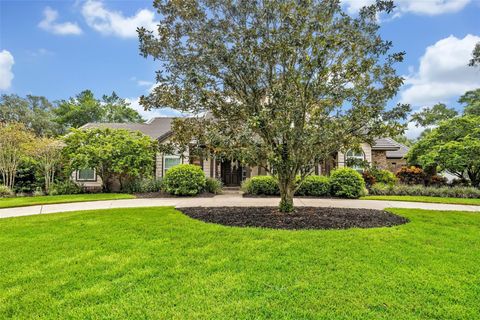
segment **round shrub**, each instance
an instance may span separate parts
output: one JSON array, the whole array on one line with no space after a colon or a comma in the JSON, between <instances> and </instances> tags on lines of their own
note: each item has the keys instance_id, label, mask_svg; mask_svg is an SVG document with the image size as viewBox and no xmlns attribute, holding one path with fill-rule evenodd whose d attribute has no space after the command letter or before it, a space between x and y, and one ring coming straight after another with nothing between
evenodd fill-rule
<instances>
[{"instance_id":1,"label":"round shrub","mask_svg":"<svg viewBox=\"0 0 480 320\"><path fill-rule=\"evenodd\" d=\"M166 173L162 183L163 187L166 192L174 195L187 196L191 196L196 195L205 188L206 180L205 175L203 171L199 166L191 164L179 164L169 169Z\"/></svg>"},{"instance_id":2,"label":"round shrub","mask_svg":"<svg viewBox=\"0 0 480 320\"><path fill-rule=\"evenodd\" d=\"M396 174L397 177L401 183L410 185L417 184L423 184L425 179L425 175L424 171L420 168L413 166L409 166L411 167L402 167Z\"/></svg>"},{"instance_id":3,"label":"round shrub","mask_svg":"<svg viewBox=\"0 0 480 320\"><path fill-rule=\"evenodd\" d=\"M351 168L345 167L333 171L330 177L331 191L332 195L339 197L352 198L357 198L361 196L365 193L365 183L361 175L355 170Z\"/></svg>"},{"instance_id":4,"label":"round shrub","mask_svg":"<svg viewBox=\"0 0 480 320\"><path fill-rule=\"evenodd\" d=\"M13 196L14 193L13 192L10 188L4 185L0 185L0 198Z\"/></svg>"},{"instance_id":5,"label":"round shrub","mask_svg":"<svg viewBox=\"0 0 480 320\"><path fill-rule=\"evenodd\" d=\"M325 176L312 175L306 177L298 189L296 193L297 195L308 196L328 196L330 193L330 182L329 178Z\"/></svg>"},{"instance_id":6,"label":"round shrub","mask_svg":"<svg viewBox=\"0 0 480 320\"><path fill-rule=\"evenodd\" d=\"M393 194L393 186L391 185L386 184L382 183L376 183L372 185L369 190L369 195L389 195Z\"/></svg>"},{"instance_id":7,"label":"round shrub","mask_svg":"<svg viewBox=\"0 0 480 320\"><path fill-rule=\"evenodd\" d=\"M220 180L213 178L208 178L206 179L205 190L206 192L216 194L221 193L223 184L222 183Z\"/></svg>"},{"instance_id":8,"label":"round shrub","mask_svg":"<svg viewBox=\"0 0 480 320\"><path fill-rule=\"evenodd\" d=\"M374 176L377 183L382 183L390 185L392 185L396 184L397 180L397 178L394 173L388 170L380 169L376 169L372 171L373 176Z\"/></svg>"},{"instance_id":9,"label":"round shrub","mask_svg":"<svg viewBox=\"0 0 480 320\"><path fill-rule=\"evenodd\" d=\"M279 195L279 190L278 181L272 176L256 176L246 180L242 185L242 189L248 194L255 195Z\"/></svg>"}]
</instances>

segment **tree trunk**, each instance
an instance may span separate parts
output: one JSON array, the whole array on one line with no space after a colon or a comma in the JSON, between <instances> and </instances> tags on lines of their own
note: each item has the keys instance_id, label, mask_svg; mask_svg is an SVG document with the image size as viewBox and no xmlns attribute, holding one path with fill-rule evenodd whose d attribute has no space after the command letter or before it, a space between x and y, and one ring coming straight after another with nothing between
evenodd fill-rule
<instances>
[{"instance_id":1,"label":"tree trunk","mask_svg":"<svg viewBox=\"0 0 480 320\"><path fill-rule=\"evenodd\" d=\"M295 189L295 181L289 177L287 178L283 178L279 179L279 185L281 200L279 206L279 211L282 212L286 213L293 212L294 210L293 198Z\"/></svg>"}]
</instances>

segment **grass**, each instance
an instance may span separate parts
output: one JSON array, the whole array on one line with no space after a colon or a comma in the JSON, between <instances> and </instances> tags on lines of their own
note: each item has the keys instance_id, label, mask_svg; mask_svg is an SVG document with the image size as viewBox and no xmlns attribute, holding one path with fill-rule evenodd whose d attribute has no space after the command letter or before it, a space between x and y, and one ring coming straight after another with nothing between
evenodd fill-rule
<instances>
[{"instance_id":1,"label":"grass","mask_svg":"<svg viewBox=\"0 0 480 320\"><path fill-rule=\"evenodd\" d=\"M0 208L4 208L19 207L37 205L50 204L69 203L76 202L95 201L106 200L129 199L136 198L132 195L126 194L104 193L95 193L93 194L87 194L65 195L47 196L25 197L4 198L0 198Z\"/></svg>"},{"instance_id":2,"label":"grass","mask_svg":"<svg viewBox=\"0 0 480 320\"><path fill-rule=\"evenodd\" d=\"M260 319L475 319L480 313L480 214L476 213L390 209L407 217L412 221L405 225L389 228L312 231L291 231L227 227L205 223L188 218L172 208L129 208L55 214L4 219L0 222L0 318L29 319Z\"/></svg>"},{"instance_id":3,"label":"grass","mask_svg":"<svg viewBox=\"0 0 480 320\"><path fill-rule=\"evenodd\" d=\"M419 202L436 203L453 204L476 205L480 205L480 198L457 198L441 197L419 196L406 196L384 195L386 196L378 195L369 196L361 197L361 199L366 200L383 200L396 201Z\"/></svg>"}]
</instances>

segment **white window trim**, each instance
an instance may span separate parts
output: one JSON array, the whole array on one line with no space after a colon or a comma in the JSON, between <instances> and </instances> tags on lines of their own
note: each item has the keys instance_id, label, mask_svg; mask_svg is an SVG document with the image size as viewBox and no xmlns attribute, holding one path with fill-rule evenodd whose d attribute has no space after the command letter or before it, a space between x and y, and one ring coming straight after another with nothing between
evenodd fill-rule
<instances>
[{"instance_id":1,"label":"white window trim","mask_svg":"<svg viewBox=\"0 0 480 320\"><path fill-rule=\"evenodd\" d=\"M178 159L180 160L180 164L182 163L182 159L181 155L174 155L166 154L164 155L163 155L162 172L162 177L164 177L166 172L165 160L168 159Z\"/></svg>"},{"instance_id":2,"label":"white window trim","mask_svg":"<svg viewBox=\"0 0 480 320\"><path fill-rule=\"evenodd\" d=\"M353 149L349 149L345 154L345 165L347 165L348 159L352 158L355 159L366 160L366 155L363 149L357 150L356 151ZM348 153L351 152L357 152L355 151L361 152L362 156L356 155L348 156ZM357 166L350 167L358 171L363 171L363 168L361 168Z\"/></svg>"},{"instance_id":3,"label":"white window trim","mask_svg":"<svg viewBox=\"0 0 480 320\"><path fill-rule=\"evenodd\" d=\"M94 177L93 179L79 179L79 171L81 170L76 170L75 175L75 181L78 182L96 182L98 179L96 171L95 167L94 169L93 167ZM86 168L82 170L89 169L91 168Z\"/></svg>"}]
</instances>

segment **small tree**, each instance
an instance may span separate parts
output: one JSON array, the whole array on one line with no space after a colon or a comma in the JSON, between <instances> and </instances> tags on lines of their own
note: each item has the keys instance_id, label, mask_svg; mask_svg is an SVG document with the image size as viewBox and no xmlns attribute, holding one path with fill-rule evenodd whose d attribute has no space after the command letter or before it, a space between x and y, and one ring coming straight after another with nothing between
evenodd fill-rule
<instances>
[{"instance_id":1,"label":"small tree","mask_svg":"<svg viewBox=\"0 0 480 320\"><path fill-rule=\"evenodd\" d=\"M55 173L61 160L61 152L63 147L63 143L61 141L49 138L37 138L35 141L35 145L32 151L33 157L36 160L38 168L40 172L44 177L45 189L46 193L49 193L51 184L54 183Z\"/></svg>"},{"instance_id":2,"label":"small tree","mask_svg":"<svg viewBox=\"0 0 480 320\"><path fill-rule=\"evenodd\" d=\"M28 156L31 150L31 144L34 139L34 135L26 129L24 125L19 123L8 123L4 124L0 123L0 170L4 184L11 189L13 189L15 182L15 177L19 166L25 157Z\"/></svg>"},{"instance_id":3,"label":"small tree","mask_svg":"<svg viewBox=\"0 0 480 320\"><path fill-rule=\"evenodd\" d=\"M68 161L69 167L73 170L89 168L95 169L97 173L102 179L104 191L111 191L110 184L113 178L118 178L122 187L126 179L137 177L153 172L153 168L155 152L155 143L147 136L137 131L132 131L121 129L100 128L98 129L81 130L75 129L65 137L65 144L64 153Z\"/></svg>"},{"instance_id":4,"label":"small tree","mask_svg":"<svg viewBox=\"0 0 480 320\"><path fill-rule=\"evenodd\" d=\"M424 169L436 171L434 169L446 170L462 179L468 177L474 187L480 187L480 117L468 115L441 122L439 126L427 134L412 147L407 156L408 163L421 165Z\"/></svg>"},{"instance_id":5,"label":"small tree","mask_svg":"<svg viewBox=\"0 0 480 320\"><path fill-rule=\"evenodd\" d=\"M175 124L175 140L180 147L196 140L203 149L224 157L264 167L278 178L281 197L280 212L293 211L293 195L297 187L296 178L299 174L302 180L314 170L315 164L340 150L346 149L382 135L395 135L403 130L396 120L404 117L409 107L403 104L386 111L386 103L397 93L404 80L396 74L394 65L403 60L403 53L391 53L392 43L381 38L379 34L378 15L390 12L393 7L392 1L380 1L362 9L357 17L352 17L342 11L340 1L333 0L293 1L236 1L206 0L176 1L158 0L153 3L161 17L157 35L143 28L139 28L140 48L142 55L158 59L162 67L157 74L157 85L149 97L142 97L141 102L146 108L170 107L197 115L208 114L214 118L180 121Z\"/></svg>"}]
</instances>

